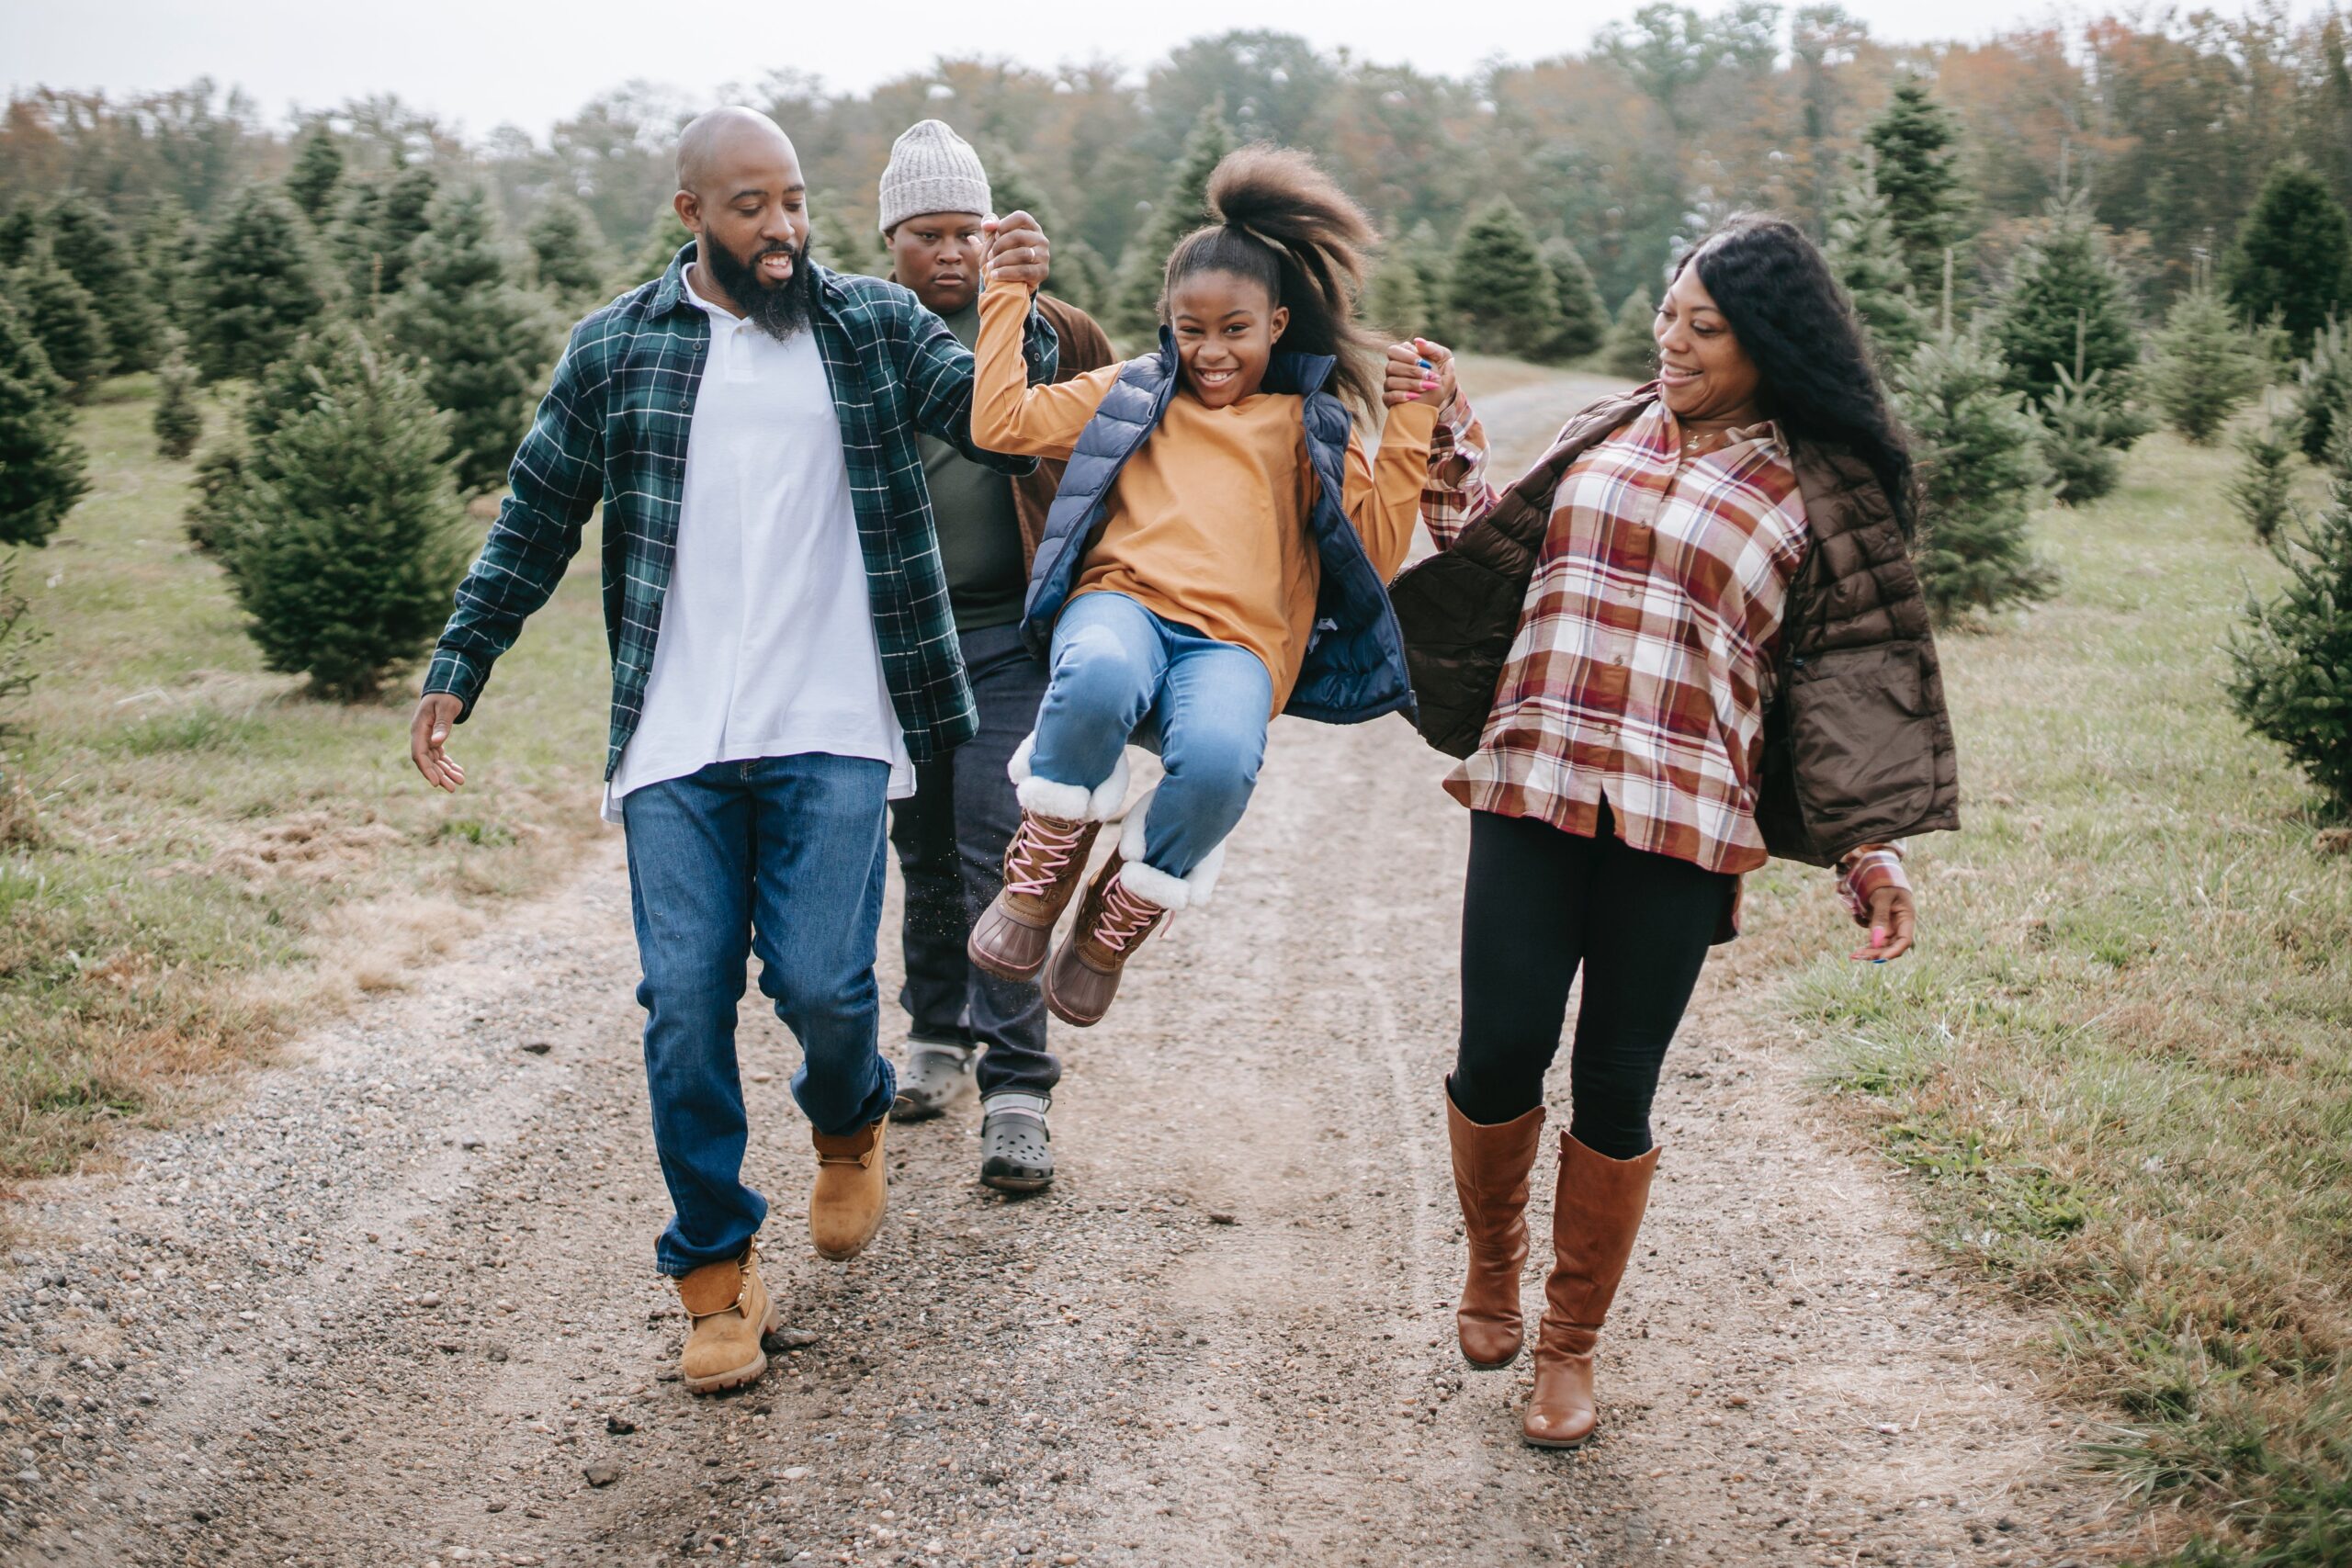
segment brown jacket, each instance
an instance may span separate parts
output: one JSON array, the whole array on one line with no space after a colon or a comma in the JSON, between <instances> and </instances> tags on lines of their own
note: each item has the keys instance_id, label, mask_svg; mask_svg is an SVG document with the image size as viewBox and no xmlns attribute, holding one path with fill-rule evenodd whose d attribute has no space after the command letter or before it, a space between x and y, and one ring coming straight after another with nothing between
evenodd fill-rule
<instances>
[{"instance_id":1,"label":"brown jacket","mask_svg":"<svg viewBox=\"0 0 2352 1568\"><path fill-rule=\"evenodd\" d=\"M1826 866L1857 847L1958 827L1956 757L1926 604L1888 498L1865 461L1836 445L1792 443L1792 464L1805 505L1810 544L1786 597L1775 692L1766 722L1755 817L1771 854ZM1391 588L1404 633L1422 735L1442 752L1464 757L1476 749L1506 663L1562 479L1578 457L1641 412L1651 393L1607 398L1581 412L1547 453L1447 550L1408 570Z\"/></svg>"},{"instance_id":2,"label":"brown jacket","mask_svg":"<svg viewBox=\"0 0 2352 1568\"><path fill-rule=\"evenodd\" d=\"M1087 311L1042 292L1035 299L1037 310L1057 332L1059 347L1056 382L1066 381L1114 362L1115 356L1106 335ZM1012 481L1023 540L1024 569L1032 562L1044 535L1047 515L1066 466L1061 460L1040 460L1034 474Z\"/></svg>"}]
</instances>

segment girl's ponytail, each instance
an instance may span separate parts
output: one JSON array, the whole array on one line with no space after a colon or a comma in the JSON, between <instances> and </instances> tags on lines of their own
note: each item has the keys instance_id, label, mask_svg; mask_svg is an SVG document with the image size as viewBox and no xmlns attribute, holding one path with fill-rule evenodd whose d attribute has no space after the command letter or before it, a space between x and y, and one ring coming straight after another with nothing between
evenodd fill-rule
<instances>
[{"instance_id":1,"label":"girl's ponytail","mask_svg":"<svg viewBox=\"0 0 2352 1568\"><path fill-rule=\"evenodd\" d=\"M1258 280L1290 315L1282 348L1335 356L1337 389L1368 412L1381 404L1383 341L1353 323L1354 303L1368 273L1365 252L1377 232L1361 208L1304 152L1261 144L1239 149L1223 159L1210 176L1205 196L1212 223L1182 240L1169 258L1160 304L1161 320L1169 319L1169 298L1181 279L1197 271L1223 271Z\"/></svg>"}]
</instances>

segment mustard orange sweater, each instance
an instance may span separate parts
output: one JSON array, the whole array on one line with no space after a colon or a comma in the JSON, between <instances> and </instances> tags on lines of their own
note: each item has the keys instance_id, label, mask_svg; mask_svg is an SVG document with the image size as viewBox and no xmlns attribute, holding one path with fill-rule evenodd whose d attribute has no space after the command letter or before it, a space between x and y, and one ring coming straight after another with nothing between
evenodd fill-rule
<instances>
[{"instance_id":1,"label":"mustard orange sweater","mask_svg":"<svg viewBox=\"0 0 2352 1568\"><path fill-rule=\"evenodd\" d=\"M1276 714L1289 700L1313 629L1321 560L1304 524L1318 482L1307 457L1298 395L1260 393L1216 410L1180 389L1160 424L1123 469L1112 491L1102 533L1082 564L1075 594L1108 591L1129 594L1159 615L1256 653L1272 675ZM996 287L981 294L972 426L976 445L1006 454L1067 458L1122 368L1115 364L1057 385L1027 387L1020 341L1030 298L1025 290ZM1376 461L1351 435L1342 507L1383 580L1394 575L1409 548L1437 411L1418 401L1389 410Z\"/></svg>"}]
</instances>

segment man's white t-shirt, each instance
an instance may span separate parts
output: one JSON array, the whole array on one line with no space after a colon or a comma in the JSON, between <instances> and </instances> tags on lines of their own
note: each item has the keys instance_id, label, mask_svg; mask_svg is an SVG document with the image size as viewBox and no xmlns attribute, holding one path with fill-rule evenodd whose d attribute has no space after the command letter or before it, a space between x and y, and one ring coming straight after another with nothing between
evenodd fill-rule
<instances>
[{"instance_id":1,"label":"man's white t-shirt","mask_svg":"<svg viewBox=\"0 0 2352 1568\"><path fill-rule=\"evenodd\" d=\"M685 293L710 319L710 347L692 416L673 578L665 594L641 716L605 792L604 818L620 822L620 800L633 790L720 762L819 752L888 762L891 799L912 795L913 771L884 676L835 405L814 333L805 330L782 342L697 294L689 267Z\"/></svg>"}]
</instances>

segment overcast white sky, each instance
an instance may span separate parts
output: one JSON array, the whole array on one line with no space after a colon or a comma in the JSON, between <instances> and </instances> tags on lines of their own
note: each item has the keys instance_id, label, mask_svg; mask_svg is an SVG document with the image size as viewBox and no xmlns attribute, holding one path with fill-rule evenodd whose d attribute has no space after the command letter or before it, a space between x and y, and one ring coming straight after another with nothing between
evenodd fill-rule
<instances>
[{"instance_id":1,"label":"overcast white sky","mask_svg":"<svg viewBox=\"0 0 2352 1568\"><path fill-rule=\"evenodd\" d=\"M538 136L595 93L638 77L675 86L697 97L787 65L813 71L836 88L862 88L947 54L989 53L1039 66L1103 56L1139 68L1184 39L1235 28L1279 28L1366 58L1458 74L1494 56L1530 60L1585 47L1601 24L1631 14L1639 0L999 0L952 6L887 0L702 5L623 0L396 0L387 5L320 4L308 0L0 0L0 76L17 88L38 85L130 91L181 85L202 73L246 87L269 117L386 91L457 121L471 139L508 120ZM2058 6L2027 0L1844 0L1882 39L1978 39L2012 25L2062 16ZM2291 0L2298 15L2324 10L2325 0Z\"/></svg>"}]
</instances>

